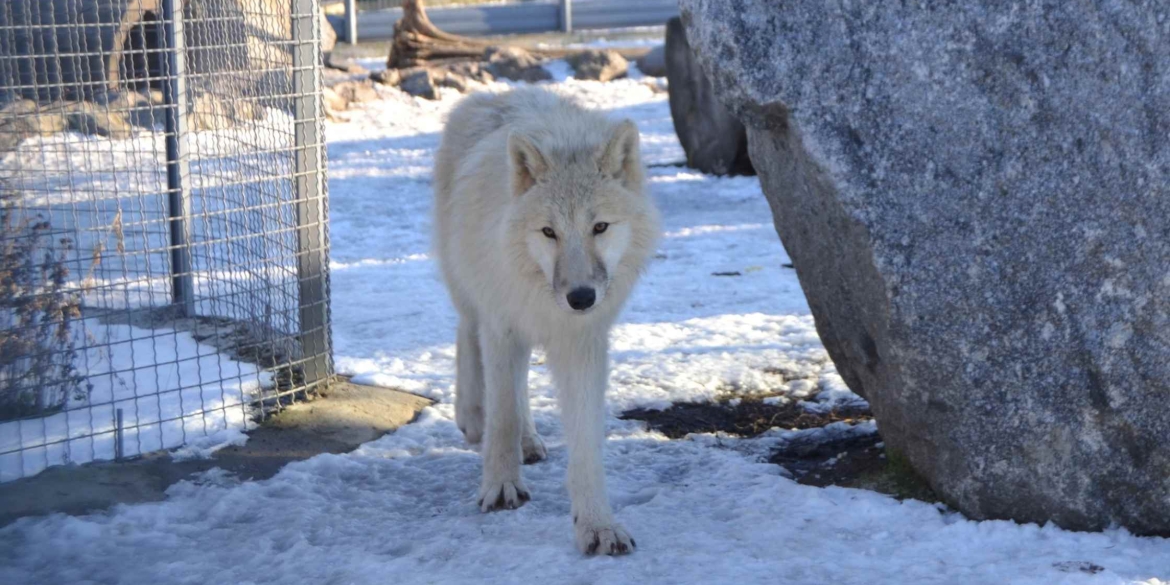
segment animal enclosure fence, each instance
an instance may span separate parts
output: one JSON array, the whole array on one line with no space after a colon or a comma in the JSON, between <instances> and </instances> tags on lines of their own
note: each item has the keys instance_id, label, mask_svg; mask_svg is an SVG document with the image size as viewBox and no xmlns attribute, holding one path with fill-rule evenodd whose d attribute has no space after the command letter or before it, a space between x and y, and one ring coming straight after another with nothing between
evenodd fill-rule
<instances>
[{"instance_id":1,"label":"animal enclosure fence","mask_svg":"<svg viewBox=\"0 0 1170 585\"><path fill-rule=\"evenodd\" d=\"M4 0L0 5L0 307L0 482L32 475L52 465L129 457L156 450L228 440L264 415L328 382L332 374L329 322L328 234L320 70L321 13L317 0Z\"/></svg>"}]
</instances>

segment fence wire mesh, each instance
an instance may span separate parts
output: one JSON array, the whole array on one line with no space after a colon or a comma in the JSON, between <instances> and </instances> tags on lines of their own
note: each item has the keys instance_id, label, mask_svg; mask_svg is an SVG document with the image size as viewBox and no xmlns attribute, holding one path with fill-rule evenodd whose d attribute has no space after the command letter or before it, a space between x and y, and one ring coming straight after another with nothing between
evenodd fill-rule
<instances>
[{"instance_id":1,"label":"fence wire mesh","mask_svg":"<svg viewBox=\"0 0 1170 585\"><path fill-rule=\"evenodd\" d=\"M559 3L561 0L426 0L425 5L429 8L435 8L451 6L458 6L488 4L523 3L528 2ZM359 11L368 11L381 10L393 8L401 8L405 0L356 0L356 5Z\"/></svg>"},{"instance_id":2,"label":"fence wire mesh","mask_svg":"<svg viewBox=\"0 0 1170 585\"><path fill-rule=\"evenodd\" d=\"M227 436L327 382L332 374L328 313L327 218L320 78L322 14L316 0L6 0L0 4L0 338L0 482L33 475L52 465L126 457Z\"/></svg>"}]
</instances>

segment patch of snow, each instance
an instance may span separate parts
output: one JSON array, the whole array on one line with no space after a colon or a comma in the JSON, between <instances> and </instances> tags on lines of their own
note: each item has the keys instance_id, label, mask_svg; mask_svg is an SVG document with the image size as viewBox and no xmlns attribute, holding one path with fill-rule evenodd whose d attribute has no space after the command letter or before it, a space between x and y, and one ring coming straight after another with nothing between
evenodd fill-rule
<instances>
[{"instance_id":1,"label":"patch of snow","mask_svg":"<svg viewBox=\"0 0 1170 585\"><path fill-rule=\"evenodd\" d=\"M575 72L565 59L555 59L547 62L542 65L545 70L552 76L554 82L563 82L574 77Z\"/></svg>"},{"instance_id":2,"label":"patch of snow","mask_svg":"<svg viewBox=\"0 0 1170 585\"><path fill-rule=\"evenodd\" d=\"M832 410L845 408L854 409L863 409L868 407L868 403L861 397L851 391L841 378L832 362L827 362L821 372L819 382L819 391L812 401L802 401L802 406L807 410L815 412L827 412Z\"/></svg>"},{"instance_id":3,"label":"patch of snow","mask_svg":"<svg viewBox=\"0 0 1170 585\"><path fill-rule=\"evenodd\" d=\"M371 72L384 71L387 67L387 57L363 57L351 59L351 61Z\"/></svg>"},{"instance_id":4,"label":"patch of snow","mask_svg":"<svg viewBox=\"0 0 1170 585\"><path fill-rule=\"evenodd\" d=\"M175 461L181 461L193 459L208 459L216 452L230 446L243 446L249 437L239 428L233 427L223 429L189 442L184 446L171 453L171 458Z\"/></svg>"}]
</instances>

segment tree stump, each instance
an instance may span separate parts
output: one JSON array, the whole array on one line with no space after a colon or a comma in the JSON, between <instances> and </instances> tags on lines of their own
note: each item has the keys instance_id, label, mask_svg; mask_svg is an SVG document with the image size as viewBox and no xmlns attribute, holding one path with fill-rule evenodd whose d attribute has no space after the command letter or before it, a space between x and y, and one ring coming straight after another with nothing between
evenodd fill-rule
<instances>
[{"instance_id":1,"label":"tree stump","mask_svg":"<svg viewBox=\"0 0 1170 585\"><path fill-rule=\"evenodd\" d=\"M403 15L395 25L387 66L391 69L405 69L414 67L443 65L470 60L479 61L484 59L487 48L501 46L501 43L450 34L441 30L430 21L426 13L422 0L404 0L402 7ZM524 46L525 50L534 56L549 59L564 58L589 51L589 49L540 48ZM644 48L615 50L625 59L635 59L650 51Z\"/></svg>"}]
</instances>

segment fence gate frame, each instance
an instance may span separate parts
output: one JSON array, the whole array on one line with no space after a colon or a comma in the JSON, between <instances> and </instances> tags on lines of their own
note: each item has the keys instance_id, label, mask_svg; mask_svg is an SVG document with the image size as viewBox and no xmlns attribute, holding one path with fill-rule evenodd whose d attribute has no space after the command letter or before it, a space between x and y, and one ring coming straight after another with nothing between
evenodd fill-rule
<instances>
[{"instance_id":1,"label":"fence gate frame","mask_svg":"<svg viewBox=\"0 0 1170 585\"><path fill-rule=\"evenodd\" d=\"M316 393L335 380L331 330L322 26L326 26L320 0L0 0L0 156L0 185L6 220L25 223L0 236L0 250L17 240L33 242L15 266L28 276L0 307L0 340L60 322L60 345L26 343L7 356L14 372L53 371L47 382L6 381L7 370L0 370L0 389L22 399L25 391L72 385L55 401L0 410L0 482L32 476L56 464L125 459L185 445L218 430L251 430L258 421ZM68 297L68 307L31 324L13 316L18 302L52 295ZM50 356L72 368L62 375L48 367L16 369L37 356ZM62 267L52 288L39 271L44 266ZM30 236L19 230L44 225Z\"/></svg>"},{"instance_id":2,"label":"fence gate frame","mask_svg":"<svg viewBox=\"0 0 1170 585\"><path fill-rule=\"evenodd\" d=\"M300 339L304 355L311 356L304 366L305 385L311 388L330 379L333 375L329 332L328 305L329 294L327 276L324 271L327 246L327 210L325 205L324 162L325 153L321 123L323 118L321 88L319 43L321 20L318 16L318 0L289 0L292 4L293 71L294 113L296 158L297 246L299 291Z\"/></svg>"}]
</instances>

